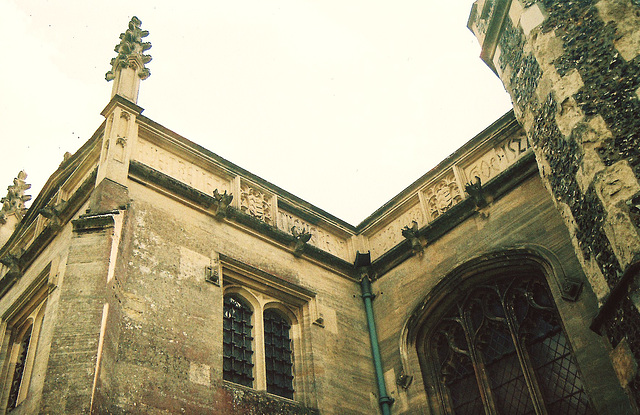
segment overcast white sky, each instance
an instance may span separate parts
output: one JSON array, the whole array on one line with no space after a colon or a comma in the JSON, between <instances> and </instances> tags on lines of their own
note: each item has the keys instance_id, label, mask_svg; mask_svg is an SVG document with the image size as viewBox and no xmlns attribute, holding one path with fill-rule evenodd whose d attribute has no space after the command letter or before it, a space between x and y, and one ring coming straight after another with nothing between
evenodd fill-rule
<instances>
[{"instance_id":1,"label":"overcast white sky","mask_svg":"<svg viewBox=\"0 0 640 415\"><path fill-rule=\"evenodd\" d=\"M112 84L103 80L115 47L133 14L142 19L142 28L150 31L151 77L142 82L138 104L145 108L144 115L238 165L354 225L359 222L512 107L499 79L480 61L477 41L465 26L473 0L440 1L436 0L253 0L178 2L0 0L0 46L3 56L0 68L0 135L1 139L0 196L22 168L28 173L34 198L51 173L58 167L65 151L75 152L103 122L100 113L109 100Z\"/></svg>"}]
</instances>

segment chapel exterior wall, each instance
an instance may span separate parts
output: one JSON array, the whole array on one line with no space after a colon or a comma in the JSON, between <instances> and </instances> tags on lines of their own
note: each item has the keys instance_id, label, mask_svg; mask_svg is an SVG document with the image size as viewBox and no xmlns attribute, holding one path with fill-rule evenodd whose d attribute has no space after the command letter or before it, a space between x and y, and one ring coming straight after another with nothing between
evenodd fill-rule
<instances>
[{"instance_id":1,"label":"chapel exterior wall","mask_svg":"<svg viewBox=\"0 0 640 415\"><path fill-rule=\"evenodd\" d=\"M436 398L433 390L424 386L415 340L406 338L411 320L420 315L420 309L430 304L425 300L451 271L463 264L487 254L526 248L543 255L555 257L565 275L580 280L584 287L576 301L563 300L558 281L550 280L549 286L555 298L557 307L581 368L585 384L598 413L631 413L627 397L620 387L611 387L618 382L608 357L608 346L605 340L589 330L590 319L597 310L597 300L589 286L574 253L565 227L539 178L534 174L480 212L468 218L435 241L429 241L423 251L378 278L373 284L374 292L380 293L374 303L387 385L391 396L396 399L394 413L413 414L420 410L431 414L429 401ZM401 374L413 376L413 380L407 389L395 384Z\"/></svg>"},{"instance_id":2,"label":"chapel exterior wall","mask_svg":"<svg viewBox=\"0 0 640 415\"><path fill-rule=\"evenodd\" d=\"M118 260L119 265L113 281L114 304L121 322L114 329L111 357L104 357L103 367L110 391L103 404L108 411L171 413L183 409L189 412L214 413L222 408L240 413L256 402L255 393L240 386L234 386L222 380L222 304L225 274L220 287L205 281L205 269L220 255L248 265L316 294L312 304L302 307L305 320L300 322L305 349L297 358L304 361L304 372L294 374L305 379L304 390L294 397L304 406L284 405L288 413L315 413L315 407L323 414L366 413L378 407L370 398L375 386L367 330L357 282L302 258L296 258L290 252L246 230L131 181L128 191L132 201L128 210ZM262 395L258 401L270 408L282 399ZM323 317L321 326L312 323L319 317Z\"/></svg>"}]
</instances>

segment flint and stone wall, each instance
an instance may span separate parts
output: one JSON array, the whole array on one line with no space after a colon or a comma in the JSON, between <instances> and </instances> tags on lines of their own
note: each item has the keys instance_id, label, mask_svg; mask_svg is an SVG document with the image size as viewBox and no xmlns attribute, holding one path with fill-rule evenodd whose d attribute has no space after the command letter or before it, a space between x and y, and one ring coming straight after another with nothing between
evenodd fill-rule
<instances>
[{"instance_id":1,"label":"flint and stone wall","mask_svg":"<svg viewBox=\"0 0 640 415\"><path fill-rule=\"evenodd\" d=\"M633 291L619 285L625 270L638 260L640 252L640 237L638 233L638 198L640 190L640 130L638 89L640 85L640 7L629 0L525 1L514 0L510 2L491 1L477 2L469 23L483 45L483 57L495 70L511 95L516 115L532 144L543 180L564 220L581 265L600 303L605 304L613 291L622 293L612 312L603 319L602 327L613 348L620 346L632 354L640 361L640 316ZM629 363L617 367L621 381L640 405L640 375ZM501 33L493 45L484 36L496 21L502 24ZM508 7L506 15L501 19L500 7ZM487 53L494 46L495 54Z\"/></svg>"}]
</instances>

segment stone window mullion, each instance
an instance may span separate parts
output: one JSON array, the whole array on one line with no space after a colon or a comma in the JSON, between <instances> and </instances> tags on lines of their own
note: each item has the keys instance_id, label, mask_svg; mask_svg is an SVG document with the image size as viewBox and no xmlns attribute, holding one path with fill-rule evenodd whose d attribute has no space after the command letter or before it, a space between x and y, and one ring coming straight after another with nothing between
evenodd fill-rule
<instances>
[{"instance_id":1,"label":"stone window mullion","mask_svg":"<svg viewBox=\"0 0 640 415\"><path fill-rule=\"evenodd\" d=\"M255 358L256 364L254 368L256 382L254 387L258 390L267 390L266 380L265 359L264 336L264 312L262 304L255 310L254 317L255 338L254 341Z\"/></svg>"},{"instance_id":2,"label":"stone window mullion","mask_svg":"<svg viewBox=\"0 0 640 415\"><path fill-rule=\"evenodd\" d=\"M469 349L471 358L475 373L476 378L480 392L485 408L485 415L498 415L490 382L485 369L485 365L481 355L478 351L476 345L476 334L472 328L472 325L467 310L460 310L461 322Z\"/></svg>"},{"instance_id":3,"label":"stone window mullion","mask_svg":"<svg viewBox=\"0 0 640 415\"><path fill-rule=\"evenodd\" d=\"M548 415L546 408L544 404L541 391L539 386L528 354L520 336L518 335L519 331L519 326L514 316L514 312L513 305L503 300L503 306L505 311L506 317L505 319L510 331L513 343L521 365L527 386L532 397L532 400L536 414L543 415Z\"/></svg>"}]
</instances>

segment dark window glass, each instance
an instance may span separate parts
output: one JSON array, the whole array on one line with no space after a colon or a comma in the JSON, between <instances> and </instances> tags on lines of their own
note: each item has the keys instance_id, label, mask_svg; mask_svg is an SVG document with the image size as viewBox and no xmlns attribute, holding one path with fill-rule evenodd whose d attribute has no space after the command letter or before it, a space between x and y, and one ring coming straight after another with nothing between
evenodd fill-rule
<instances>
[{"instance_id":1,"label":"dark window glass","mask_svg":"<svg viewBox=\"0 0 640 415\"><path fill-rule=\"evenodd\" d=\"M291 399L293 399L292 352L290 336L290 323L275 310L265 310L264 315L265 352L267 392Z\"/></svg>"},{"instance_id":2,"label":"dark window glass","mask_svg":"<svg viewBox=\"0 0 640 415\"><path fill-rule=\"evenodd\" d=\"M479 286L469 294L463 304L456 304L438 326L429 339L438 373L444 391L441 402L447 413L462 414L482 414L485 406L500 414L536 414L537 410L551 414L589 415L593 413L580 379L580 374L569 344L560 324L552 299L543 280L535 277L520 277L498 281L491 285Z\"/></svg>"},{"instance_id":3,"label":"dark window glass","mask_svg":"<svg viewBox=\"0 0 640 415\"><path fill-rule=\"evenodd\" d=\"M433 339L436 353L438 357L439 369L441 379L449 392L450 404L456 414L473 415L483 415L484 411L477 384L472 363L464 336L464 332L459 322L453 320L444 322Z\"/></svg>"},{"instance_id":4,"label":"dark window glass","mask_svg":"<svg viewBox=\"0 0 640 415\"><path fill-rule=\"evenodd\" d=\"M253 387L252 339L253 341L251 320L252 311L248 305L239 297L228 295L224 297L223 326L223 379L249 387Z\"/></svg>"},{"instance_id":5,"label":"dark window glass","mask_svg":"<svg viewBox=\"0 0 640 415\"><path fill-rule=\"evenodd\" d=\"M32 327L31 325L17 342L19 342L19 349L17 359L14 370L8 402L7 409L9 411L15 408L18 402L18 398L23 378L26 362L31 337Z\"/></svg>"}]
</instances>

